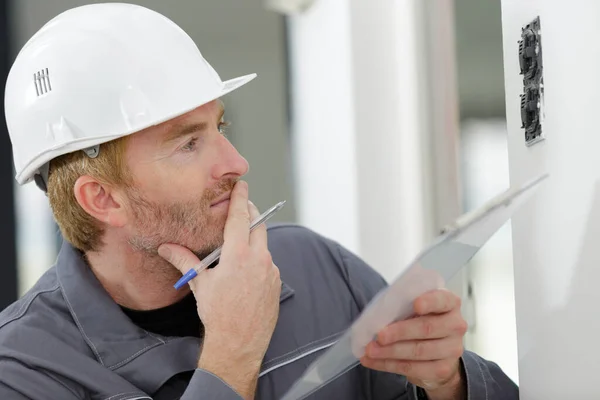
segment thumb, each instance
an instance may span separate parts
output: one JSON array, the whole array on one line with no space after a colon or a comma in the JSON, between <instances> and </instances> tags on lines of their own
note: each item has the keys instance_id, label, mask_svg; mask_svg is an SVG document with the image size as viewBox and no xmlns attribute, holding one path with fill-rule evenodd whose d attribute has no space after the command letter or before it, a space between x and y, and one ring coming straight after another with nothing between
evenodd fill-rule
<instances>
[{"instance_id":1,"label":"thumb","mask_svg":"<svg viewBox=\"0 0 600 400\"><path fill-rule=\"evenodd\" d=\"M192 251L185 247L174 244L162 244L158 249L158 254L176 268L183 274L193 268L201 262Z\"/></svg>"}]
</instances>

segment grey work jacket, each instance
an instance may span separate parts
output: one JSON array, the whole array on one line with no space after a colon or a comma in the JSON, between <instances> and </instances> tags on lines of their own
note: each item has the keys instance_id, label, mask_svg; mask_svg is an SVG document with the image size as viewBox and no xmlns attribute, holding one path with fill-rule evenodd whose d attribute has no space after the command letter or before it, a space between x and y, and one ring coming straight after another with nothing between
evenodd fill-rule
<instances>
[{"instance_id":1,"label":"grey work jacket","mask_svg":"<svg viewBox=\"0 0 600 400\"><path fill-rule=\"evenodd\" d=\"M155 400L196 399L240 400L239 395L215 375L197 368L200 340L193 337L165 337L150 333L133 324L101 286L79 252L65 242L62 247L56 262L24 296L0 313L0 399L51 399L62 400L83 399L116 400L151 399ZM260 400L279 399L311 363L337 340L375 294L385 286L385 281L369 266L341 246L304 228L288 225L280 225L269 228L269 245L274 261L280 270L283 284L280 300L280 316L262 366L256 396ZM309 397L313 399L382 399L417 399L417 390L402 376L369 370L359 365ZM461 359L467 377L469 400L483 400L518 399L518 388L496 365L466 351ZM165 383L173 376L184 371L194 371L188 386L175 395Z\"/></svg>"}]
</instances>

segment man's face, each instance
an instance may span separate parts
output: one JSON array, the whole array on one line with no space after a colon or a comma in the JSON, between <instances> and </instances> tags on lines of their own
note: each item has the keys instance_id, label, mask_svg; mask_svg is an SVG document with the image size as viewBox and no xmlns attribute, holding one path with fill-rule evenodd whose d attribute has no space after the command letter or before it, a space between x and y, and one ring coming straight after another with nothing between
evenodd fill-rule
<instances>
[{"instance_id":1,"label":"man's face","mask_svg":"<svg viewBox=\"0 0 600 400\"><path fill-rule=\"evenodd\" d=\"M129 243L137 250L155 255L161 243L176 243L189 248L202 258L223 242L223 232L229 205L228 198L236 181L248 171L248 165L221 132L224 123L222 102L214 101L183 116L132 135L127 145L126 155L127 163L134 182L126 191L130 216L127 231Z\"/></svg>"}]
</instances>

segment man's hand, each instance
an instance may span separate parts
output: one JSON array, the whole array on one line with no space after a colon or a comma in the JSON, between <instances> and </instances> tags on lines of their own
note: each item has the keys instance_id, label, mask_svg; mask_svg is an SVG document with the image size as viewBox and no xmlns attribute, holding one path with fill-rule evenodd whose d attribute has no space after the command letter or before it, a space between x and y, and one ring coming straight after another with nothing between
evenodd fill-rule
<instances>
[{"instance_id":1,"label":"man's hand","mask_svg":"<svg viewBox=\"0 0 600 400\"><path fill-rule=\"evenodd\" d=\"M197 301L198 315L206 328L198 367L217 375L247 399L253 398L261 364L271 339L279 314L279 300L281 289L281 282L278 268L274 265L267 244L267 234L265 225L258 226L251 234L249 229L251 220L259 216L258 209L248 201L247 182L239 181L232 192L224 235L224 243L218 267L202 271L188 283ZM159 248L159 254L183 273L199 263L195 255L186 248L166 243Z\"/></svg>"},{"instance_id":2,"label":"man's hand","mask_svg":"<svg viewBox=\"0 0 600 400\"><path fill-rule=\"evenodd\" d=\"M367 345L365 356L361 359L361 363L368 368L404 375L412 383L426 390L429 400L459 400L466 399L466 389L460 359L463 353L463 337L467 329L467 324L462 317L460 309L460 298L448 290L441 289L425 293L414 301L415 317L390 324L379 333L376 340Z\"/></svg>"}]
</instances>

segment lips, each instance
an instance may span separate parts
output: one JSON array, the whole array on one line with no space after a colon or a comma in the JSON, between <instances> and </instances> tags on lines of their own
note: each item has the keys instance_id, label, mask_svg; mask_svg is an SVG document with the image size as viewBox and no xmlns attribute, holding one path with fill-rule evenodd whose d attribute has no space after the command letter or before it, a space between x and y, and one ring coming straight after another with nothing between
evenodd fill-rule
<instances>
[{"instance_id":1,"label":"lips","mask_svg":"<svg viewBox=\"0 0 600 400\"><path fill-rule=\"evenodd\" d=\"M229 192L226 193L220 196L212 202L211 203L210 205L211 207L219 204L230 199L230 197L231 193Z\"/></svg>"}]
</instances>

